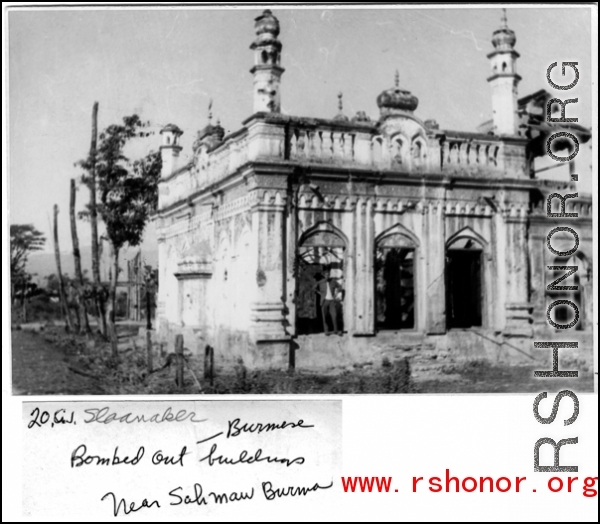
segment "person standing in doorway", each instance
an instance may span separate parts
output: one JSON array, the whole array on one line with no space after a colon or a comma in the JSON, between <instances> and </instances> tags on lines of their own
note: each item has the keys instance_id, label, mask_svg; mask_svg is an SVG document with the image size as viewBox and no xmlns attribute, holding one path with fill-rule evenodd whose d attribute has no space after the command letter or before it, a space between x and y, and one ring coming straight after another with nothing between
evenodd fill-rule
<instances>
[{"instance_id":1,"label":"person standing in doorway","mask_svg":"<svg viewBox=\"0 0 600 524\"><path fill-rule=\"evenodd\" d=\"M325 335L330 335L330 331L328 323L328 316L331 321L332 326L335 334L342 335L342 331L338 329L338 314L339 308L337 299L343 291L341 286L336 280L331 278L329 269L327 269L323 271L322 279L318 280L315 286L320 297L320 301Z\"/></svg>"}]
</instances>

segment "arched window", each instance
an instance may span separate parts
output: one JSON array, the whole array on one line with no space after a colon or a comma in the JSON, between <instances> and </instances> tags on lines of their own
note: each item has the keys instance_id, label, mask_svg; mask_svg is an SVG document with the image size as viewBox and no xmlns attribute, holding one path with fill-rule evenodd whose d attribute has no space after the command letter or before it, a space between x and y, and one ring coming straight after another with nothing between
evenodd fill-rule
<instances>
[{"instance_id":1,"label":"arched window","mask_svg":"<svg viewBox=\"0 0 600 524\"><path fill-rule=\"evenodd\" d=\"M342 233L328 223L320 223L302 235L299 241L297 252L297 278L296 325L298 334L313 334L327 332L332 328L336 331L343 331L343 310L344 294L342 290L345 286L344 262L346 246L346 240ZM329 287L329 294L325 294L327 290L323 283L327 278L336 283ZM335 308L324 304L325 299L335 300ZM332 317L335 313L336 321L334 326Z\"/></svg>"},{"instance_id":2,"label":"arched window","mask_svg":"<svg viewBox=\"0 0 600 524\"><path fill-rule=\"evenodd\" d=\"M415 255L417 247L416 241L406 234L397 231L385 235L377 241L375 256L375 316L377 329L415 329Z\"/></svg>"},{"instance_id":3,"label":"arched window","mask_svg":"<svg viewBox=\"0 0 600 524\"><path fill-rule=\"evenodd\" d=\"M392 145L392 160L394 164L398 165L402 165L404 160L404 140L400 137L394 137Z\"/></svg>"},{"instance_id":4,"label":"arched window","mask_svg":"<svg viewBox=\"0 0 600 524\"><path fill-rule=\"evenodd\" d=\"M412 161L414 165L419 166L424 162L425 158L425 143L422 137L418 136L412 141L411 151Z\"/></svg>"}]
</instances>

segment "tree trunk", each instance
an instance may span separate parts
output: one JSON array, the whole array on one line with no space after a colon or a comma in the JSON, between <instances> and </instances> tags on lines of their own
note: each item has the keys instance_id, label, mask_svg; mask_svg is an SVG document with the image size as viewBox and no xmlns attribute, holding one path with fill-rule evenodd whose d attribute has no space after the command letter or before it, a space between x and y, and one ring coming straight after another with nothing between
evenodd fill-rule
<instances>
[{"instance_id":1,"label":"tree trunk","mask_svg":"<svg viewBox=\"0 0 600 524\"><path fill-rule=\"evenodd\" d=\"M92 272L95 294L94 292L96 311L98 324L98 328L103 335L107 336L107 329L104 299L101 291L102 287L100 273L100 266L98 241L97 210L96 187L96 165L97 129L98 101L93 104L92 125L92 130L90 154L91 165L90 172L90 212L91 234L92 260Z\"/></svg>"},{"instance_id":2,"label":"tree trunk","mask_svg":"<svg viewBox=\"0 0 600 524\"><path fill-rule=\"evenodd\" d=\"M56 203L54 206L54 225L53 229L54 239L55 256L57 268L57 273L59 284L59 293L61 302L63 309L67 330L72 332L72 321L69 308L67 302L65 287L61 267L61 263L58 234L57 217L59 211Z\"/></svg>"},{"instance_id":3,"label":"tree trunk","mask_svg":"<svg viewBox=\"0 0 600 524\"><path fill-rule=\"evenodd\" d=\"M84 283L81 262L81 256L77 228L75 211L76 201L76 193L75 180L71 178L70 185L70 220L74 262L75 270L75 274L77 282L75 290L75 298L79 312L80 324L80 332L84 332L89 335L91 332L87 315L84 293Z\"/></svg>"},{"instance_id":4,"label":"tree trunk","mask_svg":"<svg viewBox=\"0 0 600 524\"><path fill-rule=\"evenodd\" d=\"M22 305L22 313L23 323L27 323L27 310L25 296L26 298L27 285L27 281L26 277L23 277L22 296L21 307Z\"/></svg>"},{"instance_id":5,"label":"tree trunk","mask_svg":"<svg viewBox=\"0 0 600 524\"><path fill-rule=\"evenodd\" d=\"M142 320L143 316L142 314L143 310L142 299L143 272L143 266L142 262L141 249L135 258L136 268L136 290L137 312L137 321Z\"/></svg>"},{"instance_id":6,"label":"tree trunk","mask_svg":"<svg viewBox=\"0 0 600 524\"><path fill-rule=\"evenodd\" d=\"M25 301L25 295L26 291L27 281L25 275L21 280L21 295L20 297L21 307L24 307Z\"/></svg>"},{"instance_id":7,"label":"tree trunk","mask_svg":"<svg viewBox=\"0 0 600 524\"><path fill-rule=\"evenodd\" d=\"M119 267L119 249L112 246L113 250L113 270L111 276L108 305L107 310L111 347L113 357L118 358L117 332L116 329L116 291L118 279Z\"/></svg>"}]
</instances>

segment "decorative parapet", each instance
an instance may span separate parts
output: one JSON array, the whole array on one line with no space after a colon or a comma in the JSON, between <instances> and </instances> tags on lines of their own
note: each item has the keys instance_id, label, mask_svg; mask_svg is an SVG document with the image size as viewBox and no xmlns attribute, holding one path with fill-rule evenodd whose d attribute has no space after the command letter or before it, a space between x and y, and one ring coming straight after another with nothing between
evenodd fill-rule
<instances>
[{"instance_id":1,"label":"decorative parapet","mask_svg":"<svg viewBox=\"0 0 600 524\"><path fill-rule=\"evenodd\" d=\"M358 121L344 121L291 117L279 114L257 113L247 120L241 130L228 136L212 150L202 147L196 150L193 161L162 180L159 192L159 208L164 209L220 182L249 162L257 161L371 170L371 171L425 175L430 174L474 178L529 179L529 169L525 153L526 139L447 131L425 128L419 120L413 117L378 123Z\"/></svg>"}]
</instances>

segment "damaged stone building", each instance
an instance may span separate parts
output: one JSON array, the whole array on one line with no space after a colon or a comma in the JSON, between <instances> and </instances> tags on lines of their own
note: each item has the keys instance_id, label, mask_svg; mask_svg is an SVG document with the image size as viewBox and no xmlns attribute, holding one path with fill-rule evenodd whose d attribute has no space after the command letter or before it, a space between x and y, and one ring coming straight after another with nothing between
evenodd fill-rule
<instances>
[{"instance_id":1,"label":"damaged stone building","mask_svg":"<svg viewBox=\"0 0 600 524\"><path fill-rule=\"evenodd\" d=\"M569 185L538 180L535 171L536 158L543 156L548 129L544 117L545 91L519 100L515 33L503 22L493 35L489 63L493 119L471 133L440 129L436 122L417 117L418 98L396 82L376 96L380 114L345 116L340 99L339 113L331 118L304 118L281 114L283 69L279 21L268 9L255 20L253 80L254 113L244 120L240 129L226 136L222 126L210 122L197 134L191 163L179 164L181 129L170 124L161 131L163 167L156 220L159 248L158 334L171 344L175 333L183 333L189 350L200 351L209 343L222 361L241 358L247 366L314 366L367 361L382 353L419 348L435 353L453 350L468 358L515 359L531 348L533 335L547 330L546 316L548 273L545 266L557 262L549 259L544 243L552 221L546 218L546 196ZM570 199L566 208L580 214L568 224L580 231L578 282L582 307L579 329L591 334L592 200ZM339 333L330 336L318 285L327 275L338 284L336 300ZM573 124L582 144L590 140L589 130Z\"/></svg>"}]
</instances>

